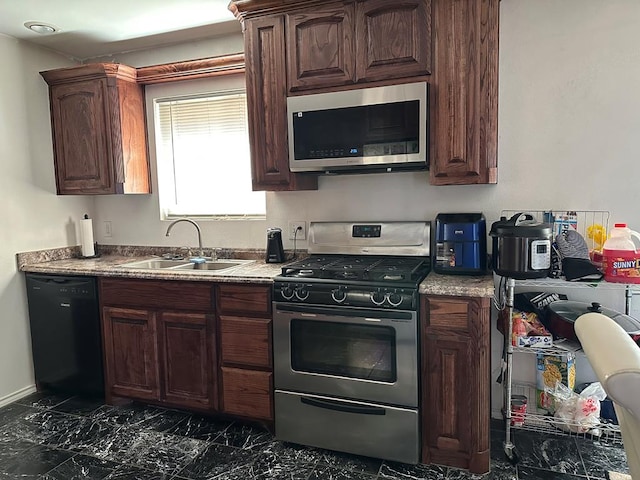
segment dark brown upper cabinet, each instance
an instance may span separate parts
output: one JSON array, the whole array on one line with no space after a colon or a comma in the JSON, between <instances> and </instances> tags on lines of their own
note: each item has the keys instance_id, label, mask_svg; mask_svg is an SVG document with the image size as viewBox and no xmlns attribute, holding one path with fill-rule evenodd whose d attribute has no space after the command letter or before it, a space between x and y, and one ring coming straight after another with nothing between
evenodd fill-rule
<instances>
[{"instance_id":1,"label":"dark brown upper cabinet","mask_svg":"<svg viewBox=\"0 0 640 480\"><path fill-rule=\"evenodd\" d=\"M354 4L346 5L340 3L333 3L324 7L286 15L286 30L288 85L290 91L348 84L354 82L355 67L354 46Z\"/></svg>"},{"instance_id":2,"label":"dark brown upper cabinet","mask_svg":"<svg viewBox=\"0 0 640 480\"><path fill-rule=\"evenodd\" d=\"M287 138L286 81L284 35L284 18L280 15L253 19L244 21L247 102L253 190L285 191L290 190L317 190L317 175L291 173L289 168Z\"/></svg>"},{"instance_id":3,"label":"dark brown upper cabinet","mask_svg":"<svg viewBox=\"0 0 640 480\"><path fill-rule=\"evenodd\" d=\"M498 34L499 0L434 0L433 14L435 35L434 50L434 72L432 76L430 172L430 183L436 185L473 184L497 184L497 154L498 132L497 126L498 104Z\"/></svg>"},{"instance_id":4,"label":"dark brown upper cabinet","mask_svg":"<svg viewBox=\"0 0 640 480\"><path fill-rule=\"evenodd\" d=\"M499 0L349 0L329 2L318 0L232 0L229 8L244 23L248 89L254 90L253 100L249 101L250 131L254 169L254 189L283 190L303 189L297 181L306 177L288 172L287 150L286 95L364 87L369 82L374 85L427 81L430 85L429 169L431 185L497 184L498 43Z\"/></svg>"},{"instance_id":5,"label":"dark brown upper cabinet","mask_svg":"<svg viewBox=\"0 0 640 480\"><path fill-rule=\"evenodd\" d=\"M51 119L57 194L107 194L150 193L150 182L145 127L143 90L136 82L136 69L125 65L110 63L98 63L40 72L49 86Z\"/></svg>"},{"instance_id":6,"label":"dark brown upper cabinet","mask_svg":"<svg viewBox=\"0 0 640 480\"><path fill-rule=\"evenodd\" d=\"M432 42L431 33L431 0L406 0L391 2L384 0L370 0L356 3L356 77L358 81L372 81L411 77L430 74Z\"/></svg>"},{"instance_id":7,"label":"dark brown upper cabinet","mask_svg":"<svg viewBox=\"0 0 640 480\"><path fill-rule=\"evenodd\" d=\"M431 0L409 0L394 2L383 0L370 0L356 3L335 2L322 7L287 14L286 35L289 91L337 86L363 82L380 81L426 75L430 74L431 52Z\"/></svg>"}]
</instances>

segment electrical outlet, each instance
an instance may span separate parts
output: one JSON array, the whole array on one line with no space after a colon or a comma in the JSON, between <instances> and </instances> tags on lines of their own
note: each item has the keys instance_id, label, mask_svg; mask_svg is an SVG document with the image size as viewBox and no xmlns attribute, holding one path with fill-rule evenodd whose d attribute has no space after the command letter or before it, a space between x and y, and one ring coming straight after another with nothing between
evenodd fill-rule
<instances>
[{"instance_id":1,"label":"electrical outlet","mask_svg":"<svg viewBox=\"0 0 640 480\"><path fill-rule=\"evenodd\" d=\"M112 225L111 221L104 221L104 232L103 236L106 237L112 237Z\"/></svg>"},{"instance_id":2,"label":"electrical outlet","mask_svg":"<svg viewBox=\"0 0 640 480\"><path fill-rule=\"evenodd\" d=\"M289 240L294 240L294 238L297 240L306 240L306 221L291 221L288 223L289 229ZM297 235L296 233L297 230Z\"/></svg>"}]
</instances>

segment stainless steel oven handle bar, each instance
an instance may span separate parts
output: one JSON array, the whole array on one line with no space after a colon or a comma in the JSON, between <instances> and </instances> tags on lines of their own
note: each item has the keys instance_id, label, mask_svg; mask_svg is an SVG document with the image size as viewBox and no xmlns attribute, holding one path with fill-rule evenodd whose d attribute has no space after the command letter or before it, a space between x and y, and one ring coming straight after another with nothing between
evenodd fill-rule
<instances>
[{"instance_id":1,"label":"stainless steel oven handle bar","mask_svg":"<svg viewBox=\"0 0 640 480\"><path fill-rule=\"evenodd\" d=\"M305 404L316 407L326 409L342 412L359 414L364 415L385 415L385 409L381 407L367 406L353 402L344 402L337 400L318 399L310 397L301 397L300 401Z\"/></svg>"}]
</instances>

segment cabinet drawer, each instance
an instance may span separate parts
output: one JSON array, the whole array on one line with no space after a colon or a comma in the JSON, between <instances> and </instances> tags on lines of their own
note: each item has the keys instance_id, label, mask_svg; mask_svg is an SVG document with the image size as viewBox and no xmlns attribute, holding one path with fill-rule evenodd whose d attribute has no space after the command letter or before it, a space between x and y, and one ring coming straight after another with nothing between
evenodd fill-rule
<instances>
[{"instance_id":1,"label":"cabinet drawer","mask_svg":"<svg viewBox=\"0 0 640 480\"><path fill-rule=\"evenodd\" d=\"M220 314L242 314L252 316L271 316L271 285L247 285L225 284L217 287L217 301L218 309Z\"/></svg>"},{"instance_id":2,"label":"cabinet drawer","mask_svg":"<svg viewBox=\"0 0 640 480\"><path fill-rule=\"evenodd\" d=\"M220 316L221 357L223 365L233 364L270 369L272 365L271 356L271 319L246 318L240 317Z\"/></svg>"},{"instance_id":3,"label":"cabinet drawer","mask_svg":"<svg viewBox=\"0 0 640 480\"><path fill-rule=\"evenodd\" d=\"M222 410L226 413L251 418L269 420L273 420L272 393L272 373L259 371L221 367L223 390L222 399Z\"/></svg>"},{"instance_id":4,"label":"cabinet drawer","mask_svg":"<svg viewBox=\"0 0 640 480\"><path fill-rule=\"evenodd\" d=\"M100 280L100 291L102 303L106 305L131 306L138 307L142 306L157 309L208 311L213 311L212 296L212 287L210 283L185 282L175 281L155 280L121 279L106 278Z\"/></svg>"},{"instance_id":5,"label":"cabinet drawer","mask_svg":"<svg viewBox=\"0 0 640 480\"><path fill-rule=\"evenodd\" d=\"M469 307L468 301L453 299L432 299L430 298L426 300L428 315L428 327L445 328L450 330L463 331L468 331Z\"/></svg>"}]
</instances>

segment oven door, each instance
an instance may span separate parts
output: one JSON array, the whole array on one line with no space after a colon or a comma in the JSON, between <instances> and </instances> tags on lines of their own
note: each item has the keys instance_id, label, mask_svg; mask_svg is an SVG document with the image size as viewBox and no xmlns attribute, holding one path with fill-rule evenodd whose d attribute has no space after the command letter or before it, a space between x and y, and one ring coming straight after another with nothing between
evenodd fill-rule
<instances>
[{"instance_id":1,"label":"oven door","mask_svg":"<svg viewBox=\"0 0 640 480\"><path fill-rule=\"evenodd\" d=\"M308 305L293 305L274 302L273 342L274 348L274 381L276 389L330 396L409 407L418 407L417 325L417 313L413 311L396 311L342 307L327 307Z\"/></svg>"}]
</instances>

